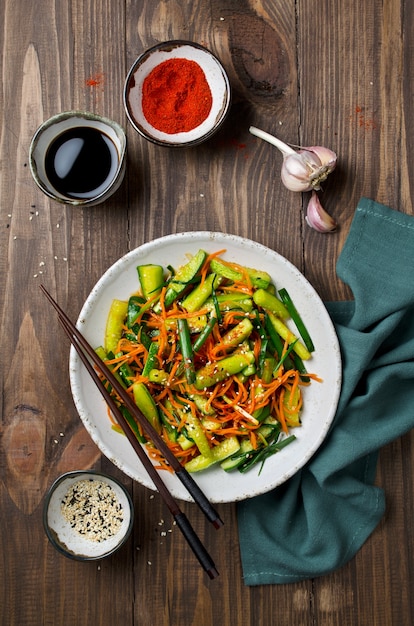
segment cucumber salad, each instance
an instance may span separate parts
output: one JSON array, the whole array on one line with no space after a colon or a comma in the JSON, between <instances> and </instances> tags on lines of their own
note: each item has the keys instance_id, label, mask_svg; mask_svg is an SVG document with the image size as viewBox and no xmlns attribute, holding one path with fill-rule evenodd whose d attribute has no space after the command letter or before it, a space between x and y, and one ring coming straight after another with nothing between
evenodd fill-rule
<instances>
[{"instance_id":1,"label":"cucumber salad","mask_svg":"<svg viewBox=\"0 0 414 626\"><path fill-rule=\"evenodd\" d=\"M224 471L246 472L255 465L261 468L266 459L295 441L294 430L300 427L304 388L315 381L321 382L317 375L308 372L305 363L311 359L314 345L303 321L286 289L273 283L269 273L224 260L225 249L209 254L201 249L177 268L145 263L137 267L137 290L128 301L113 299L108 315L103 345L96 350L134 399L135 404L161 435L180 463L190 472L197 472L219 464ZM120 408L139 441L144 444L157 467L168 470L169 466L130 413L117 398ZM123 432L110 413L113 430Z\"/></svg>"}]
</instances>

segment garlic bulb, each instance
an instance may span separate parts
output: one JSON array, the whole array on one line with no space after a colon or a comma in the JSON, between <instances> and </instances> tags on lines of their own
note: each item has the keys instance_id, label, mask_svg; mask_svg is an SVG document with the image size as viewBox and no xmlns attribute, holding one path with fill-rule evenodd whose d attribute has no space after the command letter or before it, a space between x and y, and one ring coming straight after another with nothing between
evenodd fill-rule
<instances>
[{"instance_id":1,"label":"garlic bulb","mask_svg":"<svg viewBox=\"0 0 414 626\"><path fill-rule=\"evenodd\" d=\"M300 147L297 151L275 137L253 126L249 130L254 135L270 143L278 148L283 153L283 161L281 173L282 182L289 190L303 192L321 189L321 184L336 167L337 155L331 150L322 146Z\"/></svg>"},{"instance_id":2,"label":"garlic bulb","mask_svg":"<svg viewBox=\"0 0 414 626\"><path fill-rule=\"evenodd\" d=\"M312 194L309 202L305 219L308 225L309 226L319 232L325 233L334 231L337 227L335 220L326 212L322 205L316 192L312 190Z\"/></svg>"}]
</instances>

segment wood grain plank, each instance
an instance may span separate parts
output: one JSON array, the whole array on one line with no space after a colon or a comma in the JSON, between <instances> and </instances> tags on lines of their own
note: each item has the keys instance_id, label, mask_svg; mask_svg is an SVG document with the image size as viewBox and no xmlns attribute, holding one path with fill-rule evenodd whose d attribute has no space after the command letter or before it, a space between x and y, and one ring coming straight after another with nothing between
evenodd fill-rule
<instances>
[{"instance_id":1,"label":"wood grain plank","mask_svg":"<svg viewBox=\"0 0 414 626\"><path fill-rule=\"evenodd\" d=\"M204 3L193 3L193 20L183 33L182 25L187 19L166 22L163 36L160 31L163 14L157 15L153 4L146 4L142 12L133 2L128 15L128 50L135 51L130 60L145 48L167 38L187 37L203 43L219 56L229 74L234 94L232 110L228 122L215 138L196 149L172 150L151 145L136 136L130 136L130 148L134 161L143 163L132 194L138 196L144 184L145 203L137 211L130 231L133 243L142 242L142 232L149 232L148 237L152 239L158 226L158 235L192 229L220 230L250 237L275 248L301 266L301 256L294 253L297 242L285 236L293 223L299 237L300 217L298 200L286 191L275 173L275 185L267 185L265 172L274 169L276 173L281 164L281 157L275 149L256 140L248 132L248 126L253 123L271 130L280 123L288 136L297 138L297 122L295 111L295 68L293 51L295 47L294 13L279 7L278 16L282 18L280 27L276 28L264 12L257 14L247 2L228 4L213 3L211 13ZM273 72L274 59L283 59L281 72ZM271 71L273 83L267 84L263 77ZM165 222L160 224L161 214Z\"/></svg>"},{"instance_id":2,"label":"wood grain plank","mask_svg":"<svg viewBox=\"0 0 414 626\"><path fill-rule=\"evenodd\" d=\"M332 237L321 238L309 229L305 229L306 272L311 281L319 286L320 294L327 299L340 299L351 294L335 279L335 261L346 238L355 208L361 196L370 197L405 212L413 212L412 202L408 197L409 177L404 175L405 150L405 130L402 125L402 85L412 81L402 81L403 59L402 13L404 3L392 2L368 12L361 4L332 2L316 3L312 0L299 3L298 39L301 70L301 144L326 144L338 153L338 167L328 180L320 197L327 211L335 217L339 224L339 233ZM317 10L323 19L318 20L311 19ZM328 264L318 262L321 258L329 260ZM405 17L404 26L410 28Z\"/></svg>"},{"instance_id":3,"label":"wood grain plank","mask_svg":"<svg viewBox=\"0 0 414 626\"><path fill-rule=\"evenodd\" d=\"M57 554L48 543L42 527L42 501L47 487L60 471L99 465L100 454L90 440L86 441L73 405L67 380L68 343L61 340L55 317L39 294L39 282L44 282L73 316L77 315L85 297L105 267L129 248L125 212L113 210L116 204L109 202L102 213L97 209L86 215L49 201L34 185L29 172L27 157L31 136L44 119L65 109L90 108L108 116L121 112L117 99L124 75L122 36L108 48L95 39L90 42L100 53L101 67L116 77L118 88L108 87L93 99L90 87L82 84L96 60L81 50L90 33L100 33L100 37L108 39L116 19L123 25L123 11L98 2L93 4L96 11L80 17L84 3L28 5L6 2L4 12L3 80L5 97L2 112L1 160L9 166L1 171L2 212L6 211L8 227L1 230L3 291L1 296L2 316L1 339L2 355L11 355L1 368L3 396L1 510L7 511L8 533L2 536L8 547L3 553L1 604L1 623L28 624L80 623L84 619L103 624L115 623L118 614L125 617L125 623L131 622L132 602L128 598L132 577L131 559L121 552L106 562L104 573L96 565L71 562ZM81 73L73 59L89 61ZM84 594L87 578L94 593ZM98 14L101 19L99 30L94 30ZM112 594L102 593L101 589L112 589ZM111 211L116 218L111 225Z\"/></svg>"},{"instance_id":4,"label":"wood grain plank","mask_svg":"<svg viewBox=\"0 0 414 626\"><path fill-rule=\"evenodd\" d=\"M406 13L405 3L396 2L379 5L372 11L354 3L333 3L329 2L318 4L318 10L324 16L322 20L312 20L308 18L316 9L316 3L311 0L299 3L299 54L303 66L301 88L302 143L320 142L329 145L339 153L338 171L333 174L321 195L328 211L337 217L340 223L339 237L328 237L319 242L316 233L305 231L306 273L325 298L341 298L347 295L346 289L335 279L335 261L345 240L356 204L361 196L368 196L405 212L413 213L412 200L409 195L410 177L406 162L406 142L411 136L403 125L403 85L413 83L412 57L404 50L407 42L402 29L410 29L410 18ZM385 518L352 562L331 576L314 580L315 621L326 625L353 624L408 624L412 622L412 602L406 596L407 586L400 581L410 579L410 541L398 541L400 537L410 536L401 504L407 497L400 477L409 475L402 467L413 462L410 453L403 454L398 443L381 451L377 481L385 490L389 507ZM412 512L412 497L409 489L408 506Z\"/></svg>"}]
</instances>

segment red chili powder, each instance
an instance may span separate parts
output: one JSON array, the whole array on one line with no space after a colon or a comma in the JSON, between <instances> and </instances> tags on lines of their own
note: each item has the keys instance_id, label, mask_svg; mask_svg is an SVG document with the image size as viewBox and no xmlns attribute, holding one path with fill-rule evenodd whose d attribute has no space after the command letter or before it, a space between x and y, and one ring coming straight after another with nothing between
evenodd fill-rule
<instances>
[{"instance_id":1,"label":"red chili powder","mask_svg":"<svg viewBox=\"0 0 414 626\"><path fill-rule=\"evenodd\" d=\"M142 105L144 115L147 121L155 128L164 133L171 134L190 131L200 125L209 115L212 104L212 94L204 73L198 63L184 58L174 58L161 63L153 69L143 82Z\"/></svg>"},{"instance_id":2,"label":"red chili powder","mask_svg":"<svg viewBox=\"0 0 414 626\"><path fill-rule=\"evenodd\" d=\"M358 105L355 108L356 117L359 127L368 130L375 130L377 127L377 123L374 118L367 118L365 115L364 108ZM352 115L350 119L353 119Z\"/></svg>"},{"instance_id":3,"label":"red chili powder","mask_svg":"<svg viewBox=\"0 0 414 626\"><path fill-rule=\"evenodd\" d=\"M103 73L99 73L92 76L91 76L85 80L85 85L91 87L95 87L101 85L104 81L104 75Z\"/></svg>"}]
</instances>

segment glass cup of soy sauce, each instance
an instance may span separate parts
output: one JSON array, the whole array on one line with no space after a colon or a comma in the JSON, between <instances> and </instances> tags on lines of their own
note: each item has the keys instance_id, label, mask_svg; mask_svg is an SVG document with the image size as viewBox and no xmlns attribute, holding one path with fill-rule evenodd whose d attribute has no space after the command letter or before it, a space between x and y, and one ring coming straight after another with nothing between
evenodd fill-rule
<instances>
[{"instance_id":1,"label":"glass cup of soy sauce","mask_svg":"<svg viewBox=\"0 0 414 626\"><path fill-rule=\"evenodd\" d=\"M104 201L118 189L124 177L125 169L126 136L122 127L113 121L90 112L68 111L59 114L49 119L40 126L33 137L29 152L31 173L36 183L43 192L56 201L75 206L92 206Z\"/></svg>"}]
</instances>

